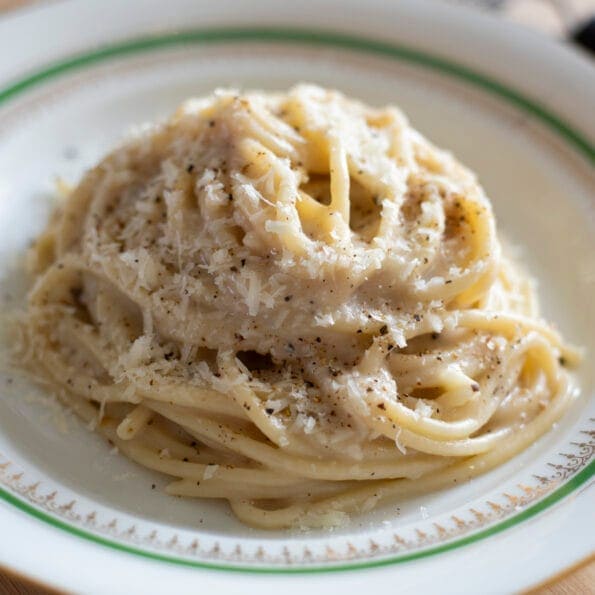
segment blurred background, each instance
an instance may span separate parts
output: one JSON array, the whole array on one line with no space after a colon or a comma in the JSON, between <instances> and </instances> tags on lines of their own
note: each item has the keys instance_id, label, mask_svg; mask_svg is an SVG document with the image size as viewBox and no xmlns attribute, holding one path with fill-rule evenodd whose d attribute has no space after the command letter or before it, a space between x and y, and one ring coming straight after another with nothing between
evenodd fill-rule
<instances>
[{"instance_id":1,"label":"blurred background","mask_svg":"<svg viewBox=\"0 0 595 595\"><path fill-rule=\"evenodd\" d=\"M479 10L490 11L510 20L553 36L560 37L570 37L583 30L595 16L595 0L442 0L454 4L471 6Z\"/></svg>"}]
</instances>

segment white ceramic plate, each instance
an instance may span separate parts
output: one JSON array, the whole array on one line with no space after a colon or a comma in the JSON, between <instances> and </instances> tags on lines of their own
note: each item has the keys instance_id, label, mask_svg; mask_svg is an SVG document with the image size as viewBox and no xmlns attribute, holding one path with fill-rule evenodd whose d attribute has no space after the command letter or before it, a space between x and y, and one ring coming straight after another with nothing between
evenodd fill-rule
<instances>
[{"instance_id":1,"label":"white ceramic plate","mask_svg":"<svg viewBox=\"0 0 595 595\"><path fill-rule=\"evenodd\" d=\"M218 86L283 89L298 81L312 81L338 88L372 103L396 102L404 108L414 124L439 145L450 148L477 173L493 201L501 230L523 249L524 258L539 279L545 314L558 322L564 334L592 354L595 347L595 232L593 194L595 75L587 59L535 35L471 13L424 2L343 1L284 3L269 1L99 1L62 2L16 14L0 22L0 64L0 296L5 314L23 299L18 256L46 219L56 175L73 182L131 127L169 114L184 97L206 93ZM594 472L595 416L592 400L594 371L588 356L579 373L583 394L560 424L526 452L495 471L458 488L384 508L334 532L272 534L242 527L223 504L172 499L162 493L163 479L124 460L57 405L48 406L39 390L17 376L3 356L0 386L0 564L56 586L84 592L169 592L173 588L225 593L261 592L316 593L331 588L354 594L366 589L456 592L504 592L533 585L588 554L594 547L592 492L587 493Z\"/></svg>"}]
</instances>

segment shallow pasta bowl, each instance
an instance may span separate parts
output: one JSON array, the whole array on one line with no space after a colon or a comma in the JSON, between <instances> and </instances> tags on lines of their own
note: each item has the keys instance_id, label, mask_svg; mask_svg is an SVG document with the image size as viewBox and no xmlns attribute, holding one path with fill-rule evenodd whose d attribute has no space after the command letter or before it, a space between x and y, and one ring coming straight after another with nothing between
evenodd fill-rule
<instances>
[{"instance_id":1,"label":"shallow pasta bowl","mask_svg":"<svg viewBox=\"0 0 595 595\"><path fill-rule=\"evenodd\" d=\"M160 591L173 587L272 592L281 586L288 593L339 587L347 593L396 584L416 590L475 591L489 583L494 592L529 587L586 556L592 549L592 459L595 446L594 373L588 362L594 347L595 232L593 194L595 77L587 59L557 44L480 15L427 2L302 2L297 6L266 1L250 2L104 2L63 2L19 12L0 22L0 48L13 58L0 64L0 294L6 314L23 298L20 254L48 218L56 176L73 182L130 128L169 114L184 97L208 93L217 86L282 89L304 80L339 89L374 104L398 103L416 127L476 171L494 205L501 231L522 250L523 260L538 278L545 317L557 321L565 336L586 348L587 358L577 375L583 391L565 418L521 456L469 484L384 507L334 531L269 533L248 529L235 520L223 503L174 500L163 493L164 480L126 461L13 369L8 357L8 321L3 319L4 349L0 381L0 521L5 537L0 544L0 564L64 589L105 592Z\"/></svg>"}]
</instances>

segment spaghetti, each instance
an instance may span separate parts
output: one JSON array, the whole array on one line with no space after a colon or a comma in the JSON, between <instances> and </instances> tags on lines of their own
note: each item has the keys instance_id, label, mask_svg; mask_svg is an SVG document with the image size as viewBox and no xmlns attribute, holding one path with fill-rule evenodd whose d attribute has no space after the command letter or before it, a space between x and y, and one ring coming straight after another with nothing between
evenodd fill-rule
<instances>
[{"instance_id":1,"label":"spaghetti","mask_svg":"<svg viewBox=\"0 0 595 595\"><path fill-rule=\"evenodd\" d=\"M22 329L21 357L78 413L134 461L174 478L166 490L177 496L227 499L236 515L247 524L270 529L334 525L389 501L464 481L509 459L547 431L568 405L572 394L566 365L577 362L577 354L563 344L557 333L539 319L533 283L501 250L491 206L472 173L413 129L398 108L374 109L322 88L303 85L282 94L216 92L212 97L186 102L169 121L129 140L92 169L58 209L31 251L35 279Z\"/></svg>"}]
</instances>

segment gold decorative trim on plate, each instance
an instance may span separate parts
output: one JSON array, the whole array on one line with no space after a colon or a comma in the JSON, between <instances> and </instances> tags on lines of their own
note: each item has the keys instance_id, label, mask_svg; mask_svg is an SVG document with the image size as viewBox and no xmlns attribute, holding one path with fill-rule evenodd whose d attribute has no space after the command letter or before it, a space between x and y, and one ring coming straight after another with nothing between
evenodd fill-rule
<instances>
[{"instance_id":1,"label":"gold decorative trim on plate","mask_svg":"<svg viewBox=\"0 0 595 595\"><path fill-rule=\"evenodd\" d=\"M468 508L450 516L444 523L432 522L413 527L414 538L407 538L397 532L393 532L391 543L381 544L373 539L367 540L367 547L357 547L348 539L342 547L326 545L322 553L313 553L307 545L298 553L292 553L286 545L275 552L257 543L248 551L240 543L224 548L218 541L205 547L198 536L186 542L175 533L167 538L162 537L158 528L140 531L135 523L131 524L114 516L108 520L102 520L99 511L83 512L79 510L77 500L61 496L56 489L44 490L45 481L28 481L24 472L0 453L0 483L17 496L40 509L71 524L98 534L139 547L199 560L249 564L266 564L276 566L306 565L381 558L391 555L408 553L449 542L476 532L523 511L530 505L543 499L586 467L595 455L595 428L579 431L586 439L580 442L569 442L567 452L558 453L559 461L546 463L551 472L532 476L532 485L519 483L510 491L503 492L496 497L484 501L482 505Z\"/></svg>"}]
</instances>

